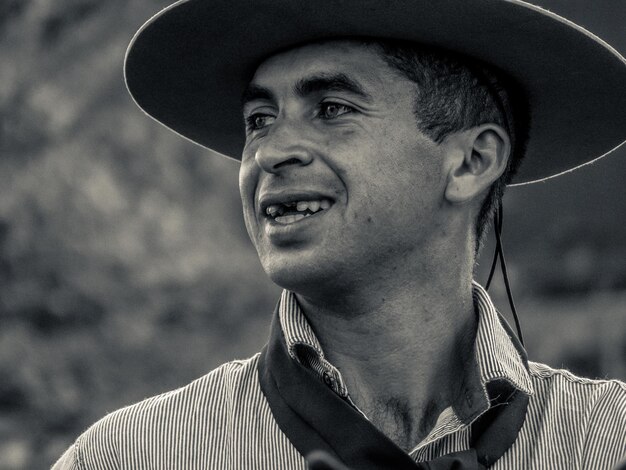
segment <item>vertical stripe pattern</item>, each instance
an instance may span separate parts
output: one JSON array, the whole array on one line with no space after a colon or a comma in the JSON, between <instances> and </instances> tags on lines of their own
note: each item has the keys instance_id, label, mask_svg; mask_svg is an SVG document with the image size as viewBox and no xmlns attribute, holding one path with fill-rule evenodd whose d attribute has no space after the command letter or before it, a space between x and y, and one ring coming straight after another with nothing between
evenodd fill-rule
<instances>
[{"instance_id":1,"label":"vertical stripe pattern","mask_svg":"<svg viewBox=\"0 0 626 470\"><path fill-rule=\"evenodd\" d=\"M120 469L137 470L215 469L260 470L306 469L305 462L276 423L260 387L257 372L258 354L249 359L229 362L182 388L148 399L105 416L79 437L54 466L54 470ZM554 369L542 364L530 362L527 370L499 320L489 296L478 284L474 284L473 295L479 318L475 349L475 357L483 389L491 380L504 380L530 396L526 419L514 444L491 468L496 469L550 469L610 470L626 456L626 384L615 380L590 380L577 377L567 371ZM312 370L337 394L350 398L341 374L324 356L321 346L292 292L283 291L279 308L279 319L291 357ZM418 462L469 448L471 437L470 423L463 422L450 407L443 411L430 434L410 451L410 455Z\"/></svg>"}]
</instances>

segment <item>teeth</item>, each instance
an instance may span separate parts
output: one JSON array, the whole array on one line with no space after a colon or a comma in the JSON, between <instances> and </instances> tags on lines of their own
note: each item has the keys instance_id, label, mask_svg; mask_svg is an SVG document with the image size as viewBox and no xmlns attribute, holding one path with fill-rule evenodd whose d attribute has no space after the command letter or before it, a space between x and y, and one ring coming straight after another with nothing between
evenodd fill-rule
<instances>
[{"instance_id":1,"label":"teeth","mask_svg":"<svg viewBox=\"0 0 626 470\"><path fill-rule=\"evenodd\" d=\"M315 212L319 211L321 203L320 201L309 201L308 206L308 207L310 211L315 213Z\"/></svg>"},{"instance_id":2,"label":"teeth","mask_svg":"<svg viewBox=\"0 0 626 470\"><path fill-rule=\"evenodd\" d=\"M274 204L269 206L268 206L266 210L267 215L269 215L274 218L277 214L282 213L282 208L280 204Z\"/></svg>"},{"instance_id":3,"label":"teeth","mask_svg":"<svg viewBox=\"0 0 626 470\"><path fill-rule=\"evenodd\" d=\"M282 203L269 205L266 209L266 214L281 223L292 223L305 217L307 217L321 210L326 210L330 208L332 204L330 200L326 199L321 200L305 201L293 201ZM294 207L299 212L305 212L308 210L309 212L302 214L292 214L284 215L285 212L293 212Z\"/></svg>"}]
</instances>

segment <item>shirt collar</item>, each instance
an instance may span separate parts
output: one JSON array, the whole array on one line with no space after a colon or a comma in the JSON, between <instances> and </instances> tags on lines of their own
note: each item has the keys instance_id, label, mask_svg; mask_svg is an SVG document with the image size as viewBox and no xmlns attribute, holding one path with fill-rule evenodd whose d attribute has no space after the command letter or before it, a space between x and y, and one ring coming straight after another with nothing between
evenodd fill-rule
<instances>
[{"instance_id":1,"label":"shirt collar","mask_svg":"<svg viewBox=\"0 0 626 470\"><path fill-rule=\"evenodd\" d=\"M484 385L497 380L504 380L508 382L515 388L529 394L533 393L532 383L524 359L515 344L517 342L505 321L498 313L487 292L477 283L473 281L473 297L479 320L475 343L475 355L480 374L481 382Z\"/></svg>"},{"instance_id":2,"label":"shirt collar","mask_svg":"<svg viewBox=\"0 0 626 470\"><path fill-rule=\"evenodd\" d=\"M287 290L283 290L280 301L279 308L279 317L281 326L289 353L292 358L298 360L298 350L300 346L312 349L318 356L325 359L325 357L320 343L301 309L294 293Z\"/></svg>"},{"instance_id":3,"label":"shirt collar","mask_svg":"<svg viewBox=\"0 0 626 470\"><path fill-rule=\"evenodd\" d=\"M475 342L473 366L468 372L467 387L463 395L454 404L454 411L461 421L468 423L488 409L492 400L488 388L496 384L512 387L529 395L534 392L524 359L514 343L514 339L504 319L499 315L488 294L478 283L473 282L472 289L474 303L478 318L478 324ZM283 290L279 306L279 320L290 356L313 371L332 389L341 396L349 399L348 392L340 372L326 359L320 343L298 303L294 292Z\"/></svg>"},{"instance_id":4,"label":"shirt collar","mask_svg":"<svg viewBox=\"0 0 626 470\"><path fill-rule=\"evenodd\" d=\"M332 389L340 396L349 400L347 388L339 370L326 359L320 343L306 317L301 309L294 293L283 289L279 306L279 319L289 354L292 358L311 370Z\"/></svg>"}]
</instances>

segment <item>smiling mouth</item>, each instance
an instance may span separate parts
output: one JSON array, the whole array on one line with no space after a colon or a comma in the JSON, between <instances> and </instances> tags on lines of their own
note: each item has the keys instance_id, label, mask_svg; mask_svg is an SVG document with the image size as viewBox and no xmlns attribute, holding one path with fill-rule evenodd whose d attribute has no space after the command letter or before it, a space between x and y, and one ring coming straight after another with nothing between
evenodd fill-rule
<instances>
[{"instance_id":1,"label":"smiling mouth","mask_svg":"<svg viewBox=\"0 0 626 470\"><path fill-rule=\"evenodd\" d=\"M288 202L271 204L266 207L265 214L269 219L278 224L283 225L293 224L318 213L329 209L333 203L330 199L323 198L318 200L312 200L292 201Z\"/></svg>"}]
</instances>

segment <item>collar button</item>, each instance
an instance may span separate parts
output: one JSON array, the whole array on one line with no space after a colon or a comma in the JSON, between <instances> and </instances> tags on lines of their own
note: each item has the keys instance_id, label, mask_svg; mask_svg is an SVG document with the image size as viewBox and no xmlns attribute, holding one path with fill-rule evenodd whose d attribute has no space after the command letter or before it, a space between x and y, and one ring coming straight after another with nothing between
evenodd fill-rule
<instances>
[{"instance_id":1,"label":"collar button","mask_svg":"<svg viewBox=\"0 0 626 470\"><path fill-rule=\"evenodd\" d=\"M328 371L325 371L323 374L323 379L327 386L328 385L330 387L334 387L335 383L335 379L332 377Z\"/></svg>"}]
</instances>

